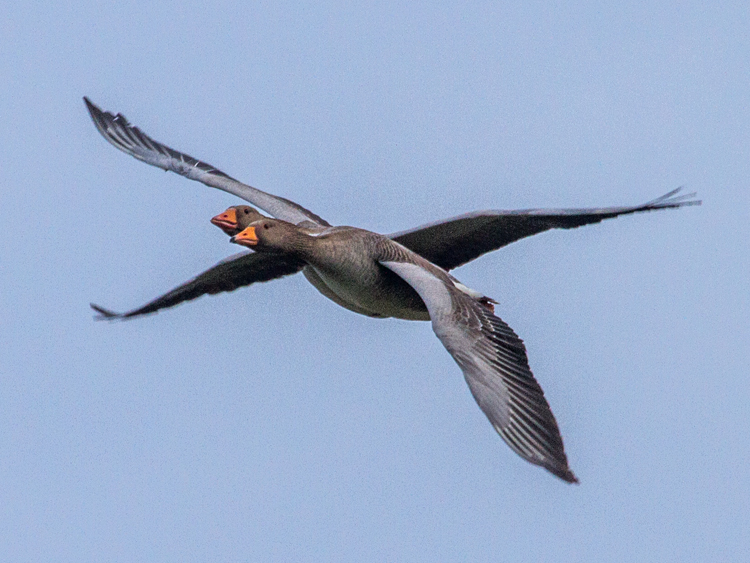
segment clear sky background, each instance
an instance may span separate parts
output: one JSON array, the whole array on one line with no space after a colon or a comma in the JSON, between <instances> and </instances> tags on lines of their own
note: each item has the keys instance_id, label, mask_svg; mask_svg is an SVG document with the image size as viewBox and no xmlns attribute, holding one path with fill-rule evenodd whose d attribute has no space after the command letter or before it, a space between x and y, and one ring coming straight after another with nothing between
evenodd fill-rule
<instances>
[{"instance_id":1,"label":"clear sky background","mask_svg":"<svg viewBox=\"0 0 750 563\"><path fill-rule=\"evenodd\" d=\"M4 561L556 561L739 561L750 552L750 291L750 10L747 3L661 2L659 7L598 3L380 3L108 2L29 3L6 0L0 20L0 215L0 559ZM634 216L576 230L543 233L478 260L454 272L463 282L499 300L498 313L526 341L531 365L556 415L580 486L570 486L513 455L476 406L457 366L425 323L369 319L338 308L298 276L193 302L140 320L110 324L93 321L89 301L119 310L137 307L238 250L208 220L238 199L139 162L110 146L95 130L81 99L84 94L107 110L120 111L155 139L195 156L254 186L296 200L332 222L388 233L481 208L581 207L640 204L682 185L703 199L703 206Z\"/></svg>"}]
</instances>

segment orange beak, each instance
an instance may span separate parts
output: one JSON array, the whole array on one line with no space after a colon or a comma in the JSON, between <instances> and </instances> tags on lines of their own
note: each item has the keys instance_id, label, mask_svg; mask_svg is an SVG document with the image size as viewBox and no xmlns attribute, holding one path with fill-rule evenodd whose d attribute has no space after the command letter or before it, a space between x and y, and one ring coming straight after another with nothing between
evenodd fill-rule
<instances>
[{"instance_id":1,"label":"orange beak","mask_svg":"<svg viewBox=\"0 0 750 563\"><path fill-rule=\"evenodd\" d=\"M224 212L212 218L211 223L221 229L227 234L231 235L236 233L238 228L237 211L233 208L229 208Z\"/></svg>"},{"instance_id":2,"label":"orange beak","mask_svg":"<svg viewBox=\"0 0 750 563\"><path fill-rule=\"evenodd\" d=\"M238 234L232 237L231 242L245 246L251 247L257 245L259 241L256 235L255 227L248 227L242 231Z\"/></svg>"}]
</instances>

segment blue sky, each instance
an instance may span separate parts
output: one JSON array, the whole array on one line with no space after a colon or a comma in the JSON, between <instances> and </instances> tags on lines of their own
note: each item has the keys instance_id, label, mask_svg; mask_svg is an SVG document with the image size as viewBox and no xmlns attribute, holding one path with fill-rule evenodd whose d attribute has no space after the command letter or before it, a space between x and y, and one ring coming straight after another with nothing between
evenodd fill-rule
<instances>
[{"instance_id":1,"label":"blue sky","mask_svg":"<svg viewBox=\"0 0 750 563\"><path fill-rule=\"evenodd\" d=\"M750 426L748 376L750 329L750 54L748 5L687 2L644 5L463 3L459 6L386 3L110 3L73 1L62 5L10 2L0 22L0 110L5 138L0 180L0 507L0 558L9 561L734 561L750 548ZM512 454L476 407L458 368L425 323L369 319L341 309L321 296L300 276L196 301L140 320L110 324L93 322L90 300L120 311L140 305L238 250L208 220L237 199L138 162L109 146L94 129L81 99L85 94L105 109L121 112L154 138L264 190L296 200L330 221L387 233L481 208L581 207L640 204L682 185L703 199L703 206L623 218L573 231L549 232L514 244L454 271L463 282L498 300L497 312L526 341L531 365L556 415L579 486L569 486Z\"/></svg>"}]
</instances>

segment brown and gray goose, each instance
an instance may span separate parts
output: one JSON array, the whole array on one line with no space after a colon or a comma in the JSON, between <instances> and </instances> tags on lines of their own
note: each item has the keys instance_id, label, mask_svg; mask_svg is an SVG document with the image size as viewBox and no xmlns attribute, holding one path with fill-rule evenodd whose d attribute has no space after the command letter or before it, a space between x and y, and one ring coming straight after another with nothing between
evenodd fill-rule
<instances>
[{"instance_id":1,"label":"brown and gray goose","mask_svg":"<svg viewBox=\"0 0 750 563\"><path fill-rule=\"evenodd\" d=\"M508 325L490 311L478 298L479 293L467 288L441 268L385 236L352 227L332 227L312 235L290 223L273 219L260 219L232 238L233 242L250 247L259 253L291 257L302 261L318 275L339 298L374 315L412 320L430 320L435 333L460 367L475 399L496 430L514 451L529 462L543 467L567 482L578 482L569 467L558 426L541 388L531 372L523 343Z\"/></svg>"},{"instance_id":2,"label":"brown and gray goose","mask_svg":"<svg viewBox=\"0 0 750 563\"><path fill-rule=\"evenodd\" d=\"M569 482L578 482L569 468L557 424L542 391L530 371L524 345L507 324L493 314L493 301L459 283L447 271L520 239L555 228L570 229L626 214L701 204L690 194L681 194L679 188L640 206L584 209L543 209L478 211L385 236L352 227L332 227L324 219L292 201L262 191L238 181L210 165L153 140L120 114L105 112L84 97L87 108L98 130L111 144L139 160L233 194L266 211L277 220L267 218L249 206L237 206L211 220L228 234L236 234L233 241L253 247L256 253L243 253L226 259L178 288L138 309L120 315L92 304L104 319L124 318L150 313L205 294L213 294L303 271L320 292L344 307L369 316L432 321L434 331L461 368L474 397L499 434L520 456Z\"/></svg>"}]
</instances>

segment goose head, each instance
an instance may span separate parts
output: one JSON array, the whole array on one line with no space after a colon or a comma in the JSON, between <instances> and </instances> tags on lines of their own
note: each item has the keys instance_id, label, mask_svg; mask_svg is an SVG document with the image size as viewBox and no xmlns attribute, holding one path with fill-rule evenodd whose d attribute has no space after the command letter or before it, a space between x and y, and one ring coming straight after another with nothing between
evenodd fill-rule
<instances>
[{"instance_id":1,"label":"goose head","mask_svg":"<svg viewBox=\"0 0 750 563\"><path fill-rule=\"evenodd\" d=\"M230 207L222 213L215 216L211 219L211 223L223 230L228 235L232 236L237 234L247 227L250 223L265 218L254 208L247 205L239 205Z\"/></svg>"},{"instance_id":2,"label":"goose head","mask_svg":"<svg viewBox=\"0 0 750 563\"><path fill-rule=\"evenodd\" d=\"M256 251L263 252L291 254L296 254L305 249L313 238L300 230L296 225L281 220L264 218L251 223L243 230L230 239L233 243L248 247Z\"/></svg>"}]
</instances>

